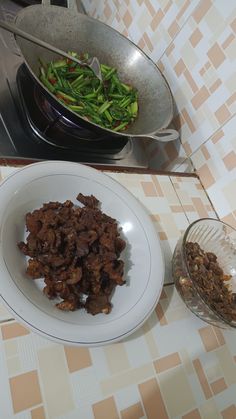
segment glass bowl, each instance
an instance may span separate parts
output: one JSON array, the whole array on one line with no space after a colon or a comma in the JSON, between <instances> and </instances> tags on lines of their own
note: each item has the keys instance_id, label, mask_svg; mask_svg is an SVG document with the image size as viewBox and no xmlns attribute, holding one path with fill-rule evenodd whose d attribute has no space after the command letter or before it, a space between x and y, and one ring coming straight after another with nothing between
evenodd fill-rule
<instances>
[{"instance_id":1,"label":"glass bowl","mask_svg":"<svg viewBox=\"0 0 236 419\"><path fill-rule=\"evenodd\" d=\"M189 309L202 320L219 327L229 329L236 328L236 230L220 220L208 218L204 218L196 221L191 224L177 243L172 260L172 272L176 287L181 297ZM225 289L221 292L216 291L214 287L219 280L213 275L214 280L207 277L208 273L204 266L210 267L209 262L215 255L217 256L217 261L227 280L224 284L232 291L232 306L225 303L227 297L224 293ZM200 259L192 255L191 263L187 259L187 252L189 256L189 250L187 251L186 244L190 242L197 243L204 252L209 252L214 255L200 256ZM215 285L213 283L213 290L209 288L210 282L206 281L215 281ZM234 313L231 315L227 307L232 307ZM225 314L221 307L225 305L227 312L229 313ZM213 306L211 299L214 297ZM206 263L202 268L202 263ZM191 245L188 244L188 250Z\"/></svg>"}]
</instances>

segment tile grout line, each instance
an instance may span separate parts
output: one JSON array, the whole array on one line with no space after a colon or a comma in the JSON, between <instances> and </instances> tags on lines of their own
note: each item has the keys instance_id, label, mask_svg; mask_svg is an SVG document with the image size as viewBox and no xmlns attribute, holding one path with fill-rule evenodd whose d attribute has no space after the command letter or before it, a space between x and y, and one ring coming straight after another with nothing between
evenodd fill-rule
<instances>
[{"instance_id":1,"label":"tile grout line","mask_svg":"<svg viewBox=\"0 0 236 419\"><path fill-rule=\"evenodd\" d=\"M228 123L236 116L236 112L234 112L229 119L228 119L221 125L212 133L211 134L200 146L196 148L196 150L191 153L188 157L190 159L193 166L197 174L197 170L194 165L192 161L191 156L192 156L201 149L201 147L207 143L217 132L224 128L227 123Z\"/></svg>"},{"instance_id":2,"label":"tile grout line","mask_svg":"<svg viewBox=\"0 0 236 419\"><path fill-rule=\"evenodd\" d=\"M180 163L176 166L176 170L180 167L187 161L191 164L193 171L191 172L183 172L179 171L181 172L173 172L175 176L175 173L177 174L180 173L180 177L182 174L182 173L186 173L187 174L192 175L192 177L198 177L198 176L195 166L194 166L192 161L189 155L188 157L186 153L186 158ZM180 139L181 146L183 147L183 145ZM191 156L193 154L192 152Z\"/></svg>"},{"instance_id":3,"label":"tile grout line","mask_svg":"<svg viewBox=\"0 0 236 419\"><path fill-rule=\"evenodd\" d=\"M211 198L210 198L208 193L203 184L201 179L200 178L199 176L199 181L207 197L207 199L208 199L213 210L216 215L216 216L219 220L220 218L212 202Z\"/></svg>"},{"instance_id":4,"label":"tile grout line","mask_svg":"<svg viewBox=\"0 0 236 419\"><path fill-rule=\"evenodd\" d=\"M183 23L180 29L179 30L174 36L169 44L165 49L161 56L158 58L157 62L157 64L159 60L161 60L166 53L167 49L172 45L179 34L188 22L192 17L192 16L196 10L199 6L200 4L200 0L199 2L195 7L191 13L188 17Z\"/></svg>"},{"instance_id":5,"label":"tile grout line","mask_svg":"<svg viewBox=\"0 0 236 419\"><path fill-rule=\"evenodd\" d=\"M218 214L208 194L206 189L205 189L203 184L201 180L198 175L199 184L200 183L207 198L212 208L212 209L216 215L216 218L220 219ZM170 178L171 183L177 196L178 200L179 201L185 215L190 225L190 223L191 223L188 217L188 216L184 210L182 203L178 195L171 178L173 176L169 176Z\"/></svg>"},{"instance_id":6,"label":"tile grout line","mask_svg":"<svg viewBox=\"0 0 236 419\"><path fill-rule=\"evenodd\" d=\"M174 186L172 179L172 176L169 176L170 181L175 192L177 198L179 202L184 214L185 214L185 216L188 222L189 225L190 223L190 221L183 207L183 205Z\"/></svg>"},{"instance_id":7,"label":"tile grout line","mask_svg":"<svg viewBox=\"0 0 236 419\"><path fill-rule=\"evenodd\" d=\"M14 318L10 318L5 320L0 320L0 326L5 323L7 323L15 321L15 319Z\"/></svg>"},{"instance_id":8,"label":"tile grout line","mask_svg":"<svg viewBox=\"0 0 236 419\"><path fill-rule=\"evenodd\" d=\"M182 25L171 40L170 41L168 45L163 52L159 58L155 62L155 63L158 67L158 61L162 59L162 58L166 53L167 50L172 44L181 31L185 26L189 20L192 16L193 14L199 6L200 4L200 0L199 0L198 4L195 6L191 13L186 19L183 23ZM129 33L128 39L135 43L132 36ZM86 10L86 15L89 16L90 16L87 12ZM149 54L145 54L150 58ZM99 17L98 19L100 19ZM113 18L114 20L114 17Z\"/></svg>"},{"instance_id":9,"label":"tile grout line","mask_svg":"<svg viewBox=\"0 0 236 419\"><path fill-rule=\"evenodd\" d=\"M170 286L175 284L174 280L173 282L164 283L163 287L165 287Z\"/></svg>"}]
</instances>

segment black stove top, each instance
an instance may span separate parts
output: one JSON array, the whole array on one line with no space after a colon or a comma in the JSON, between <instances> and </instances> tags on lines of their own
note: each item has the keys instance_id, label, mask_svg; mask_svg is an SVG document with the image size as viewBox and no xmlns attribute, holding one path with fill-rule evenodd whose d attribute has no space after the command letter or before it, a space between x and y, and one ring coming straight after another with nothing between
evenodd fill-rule
<instances>
[{"instance_id":1,"label":"black stove top","mask_svg":"<svg viewBox=\"0 0 236 419\"><path fill-rule=\"evenodd\" d=\"M112 155L120 152L126 147L129 139L95 132L81 127L70 121L57 111L48 101L45 96L36 83L33 82L29 74L25 65L21 65L18 70L16 77L21 106L20 110L22 121L26 130L33 140L42 145L48 144L52 146L66 150L72 150L76 152L85 152L89 151L93 153Z\"/></svg>"},{"instance_id":2,"label":"black stove top","mask_svg":"<svg viewBox=\"0 0 236 419\"><path fill-rule=\"evenodd\" d=\"M43 160L47 159L68 160L77 162L129 167L139 167L144 168L148 167L148 162L140 140L135 140L110 136L101 136L71 123L52 108L38 89L26 69L21 57L11 53L4 45L0 40L0 54L5 60L1 60L0 69L0 157L18 159Z\"/></svg>"}]
</instances>

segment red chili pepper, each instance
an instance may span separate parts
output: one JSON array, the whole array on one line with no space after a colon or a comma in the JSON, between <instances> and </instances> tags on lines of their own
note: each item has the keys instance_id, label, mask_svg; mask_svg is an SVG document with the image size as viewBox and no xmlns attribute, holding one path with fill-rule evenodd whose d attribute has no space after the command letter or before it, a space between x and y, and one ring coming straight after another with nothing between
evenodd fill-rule
<instances>
[{"instance_id":1,"label":"red chili pepper","mask_svg":"<svg viewBox=\"0 0 236 419\"><path fill-rule=\"evenodd\" d=\"M52 85L56 84L57 80L53 78L49 78L49 80Z\"/></svg>"},{"instance_id":2,"label":"red chili pepper","mask_svg":"<svg viewBox=\"0 0 236 419\"><path fill-rule=\"evenodd\" d=\"M62 96L63 95L57 94L56 93L56 97L61 100L66 104L70 104L70 101Z\"/></svg>"},{"instance_id":3,"label":"red chili pepper","mask_svg":"<svg viewBox=\"0 0 236 419\"><path fill-rule=\"evenodd\" d=\"M63 100L64 101L65 100L61 95L57 93L56 96L57 98Z\"/></svg>"}]
</instances>

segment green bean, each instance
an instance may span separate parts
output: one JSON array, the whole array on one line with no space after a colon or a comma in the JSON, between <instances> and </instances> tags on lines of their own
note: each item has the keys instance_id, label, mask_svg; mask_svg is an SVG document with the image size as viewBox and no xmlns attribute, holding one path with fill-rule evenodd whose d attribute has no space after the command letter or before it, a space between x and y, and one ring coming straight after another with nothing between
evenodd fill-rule
<instances>
[{"instance_id":1,"label":"green bean","mask_svg":"<svg viewBox=\"0 0 236 419\"><path fill-rule=\"evenodd\" d=\"M127 120L126 122L121 123L121 124L114 128L112 129L115 131L119 131L125 128L128 124Z\"/></svg>"},{"instance_id":2,"label":"green bean","mask_svg":"<svg viewBox=\"0 0 236 419\"><path fill-rule=\"evenodd\" d=\"M61 79L55 67L54 66L53 64L52 69L52 70L56 78L59 85L59 86L63 87L63 84Z\"/></svg>"},{"instance_id":3,"label":"green bean","mask_svg":"<svg viewBox=\"0 0 236 419\"><path fill-rule=\"evenodd\" d=\"M89 99L95 98L96 97L96 93L94 92L95 93L90 93L84 96L84 98Z\"/></svg>"},{"instance_id":4,"label":"green bean","mask_svg":"<svg viewBox=\"0 0 236 419\"><path fill-rule=\"evenodd\" d=\"M39 58L40 67L41 66L45 68L47 68L47 64L45 63L43 59Z\"/></svg>"},{"instance_id":5,"label":"green bean","mask_svg":"<svg viewBox=\"0 0 236 419\"><path fill-rule=\"evenodd\" d=\"M121 83L121 85L124 89L126 92L130 92L133 88L130 86L123 83Z\"/></svg>"},{"instance_id":6,"label":"green bean","mask_svg":"<svg viewBox=\"0 0 236 419\"><path fill-rule=\"evenodd\" d=\"M74 111L78 111L78 112L84 109L83 106L75 105L68 105L68 109L69 108Z\"/></svg>"},{"instance_id":7,"label":"green bean","mask_svg":"<svg viewBox=\"0 0 236 419\"><path fill-rule=\"evenodd\" d=\"M90 81L85 79L86 80L81 79L79 83L77 83L75 87L76 91L80 90L85 86L90 83Z\"/></svg>"},{"instance_id":8,"label":"green bean","mask_svg":"<svg viewBox=\"0 0 236 419\"><path fill-rule=\"evenodd\" d=\"M78 54L76 52L72 51L68 51L68 54L72 56L73 57L78 58Z\"/></svg>"},{"instance_id":9,"label":"green bean","mask_svg":"<svg viewBox=\"0 0 236 419\"><path fill-rule=\"evenodd\" d=\"M76 87L76 85L82 78L83 80L83 74L80 74L72 83L71 81L71 86L74 87Z\"/></svg>"},{"instance_id":10,"label":"green bean","mask_svg":"<svg viewBox=\"0 0 236 419\"><path fill-rule=\"evenodd\" d=\"M107 102L103 103L103 105L100 105L102 106L98 109L98 113L101 114L111 106L112 102L105 101Z\"/></svg>"},{"instance_id":11,"label":"green bean","mask_svg":"<svg viewBox=\"0 0 236 419\"><path fill-rule=\"evenodd\" d=\"M108 71L109 71L113 68L111 67L110 67L104 64L100 64L101 71L105 73Z\"/></svg>"},{"instance_id":12,"label":"green bean","mask_svg":"<svg viewBox=\"0 0 236 419\"><path fill-rule=\"evenodd\" d=\"M53 63L53 68L57 68L66 67L67 65L67 64L66 60L59 60Z\"/></svg>"},{"instance_id":13,"label":"green bean","mask_svg":"<svg viewBox=\"0 0 236 419\"><path fill-rule=\"evenodd\" d=\"M54 93L55 91L55 89L53 85L49 82L45 76L41 74L40 79L45 86L47 87L50 92Z\"/></svg>"},{"instance_id":14,"label":"green bean","mask_svg":"<svg viewBox=\"0 0 236 419\"><path fill-rule=\"evenodd\" d=\"M104 114L109 122L112 123L113 121L113 119L111 115L107 109L106 111L105 109Z\"/></svg>"},{"instance_id":15,"label":"green bean","mask_svg":"<svg viewBox=\"0 0 236 419\"><path fill-rule=\"evenodd\" d=\"M120 99L124 98L124 96L120 94L110 94L110 97L118 99Z\"/></svg>"},{"instance_id":16,"label":"green bean","mask_svg":"<svg viewBox=\"0 0 236 419\"><path fill-rule=\"evenodd\" d=\"M116 70L117 69L113 68L107 72L104 77L104 80L109 80L111 77L116 71Z\"/></svg>"},{"instance_id":17,"label":"green bean","mask_svg":"<svg viewBox=\"0 0 236 419\"><path fill-rule=\"evenodd\" d=\"M64 92L58 90L58 92L57 92L62 98L70 101L74 103L78 102L77 101L75 98L69 95L64 93Z\"/></svg>"},{"instance_id":18,"label":"green bean","mask_svg":"<svg viewBox=\"0 0 236 419\"><path fill-rule=\"evenodd\" d=\"M98 95L97 99L98 103L103 103L105 100L105 98L103 94L99 95Z\"/></svg>"},{"instance_id":19,"label":"green bean","mask_svg":"<svg viewBox=\"0 0 236 419\"><path fill-rule=\"evenodd\" d=\"M41 76L46 78L46 75L45 70L43 66L41 66L40 69Z\"/></svg>"},{"instance_id":20,"label":"green bean","mask_svg":"<svg viewBox=\"0 0 236 419\"><path fill-rule=\"evenodd\" d=\"M47 70L47 79L49 79L53 77L52 67L52 63L50 63Z\"/></svg>"},{"instance_id":21,"label":"green bean","mask_svg":"<svg viewBox=\"0 0 236 419\"><path fill-rule=\"evenodd\" d=\"M126 107L131 103L132 99L128 97L129 98L124 98L120 103L120 108L124 108Z\"/></svg>"},{"instance_id":22,"label":"green bean","mask_svg":"<svg viewBox=\"0 0 236 419\"><path fill-rule=\"evenodd\" d=\"M134 102L130 104L131 111L134 116L137 116L138 109L138 105L137 101Z\"/></svg>"}]
</instances>

